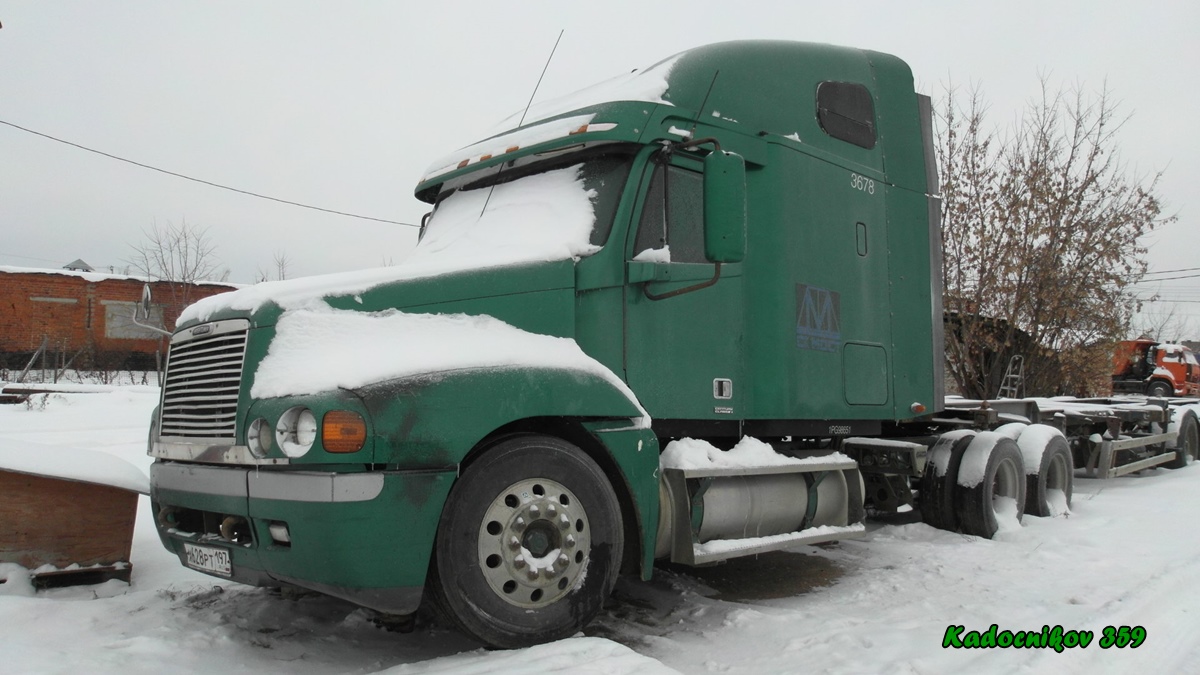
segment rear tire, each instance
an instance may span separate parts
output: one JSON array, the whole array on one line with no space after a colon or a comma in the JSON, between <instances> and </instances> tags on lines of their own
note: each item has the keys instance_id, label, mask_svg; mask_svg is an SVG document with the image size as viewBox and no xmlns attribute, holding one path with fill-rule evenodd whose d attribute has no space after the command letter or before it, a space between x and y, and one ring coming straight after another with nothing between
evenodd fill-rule
<instances>
[{"instance_id":1,"label":"rear tire","mask_svg":"<svg viewBox=\"0 0 1200 675\"><path fill-rule=\"evenodd\" d=\"M450 492L439 524L429 582L430 596L440 613L471 637L497 648L517 648L569 637L583 628L599 611L614 587L622 558L623 538L619 503L602 469L580 449L557 438L529 435L505 439L467 467Z\"/></svg>"},{"instance_id":2,"label":"rear tire","mask_svg":"<svg viewBox=\"0 0 1200 675\"><path fill-rule=\"evenodd\" d=\"M984 432L977 435L963 454L960 464L955 492L959 525L964 533L990 539L1000 530L1002 519L1013 519L1019 524L1024 511L1026 498L1026 482L1020 450L1013 440L992 432Z\"/></svg>"},{"instance_id":3,"label":"rear tire","mask_svg":"<svg viewBox=\"0 0 1200 675\"><path fill-rule=\"evenodd\" d=\"M1073 491L1073 475L1074 471L1073 456L1065 438L1058 435L1049 437L1041 451L1038 463L1038 474L1026 476L1026 490L1025 513L1036 517L1052 517L1061 514L1064 504L1069 512ZM1059 497L1055 491L1061 492L1065 498L1065 502ZM1026 459L1030 454L1022 452Z\"/></svg>"},{"instance_id":4,"label":"rear tire","mask_svg":"<svg viewBox=\"0 0 1200 675\"><path fill-rule=\"evenodd\" d=\"M1200 450L1200 427L1194 413L1190 410L1184 410L1178 424L1178 435L1174 449L1177 457L1165 465L1168 469L1177 469L1184 467L1197 458L1197 454Z\"/></svg>"},{"instance_id":5,"label":"rear tire","mask_svg":"<svg viewBox=\"0 0 1200 675\"><path fill-rule=\"evenodd\" d=\"M928 454L919 497L919 506L923 521L936 528L952 531L957 531L958 521L955 505L956 480L961 459L966 449L975 437L974 431L963 435L947 435L939 438Z\"/></svg>"}]
</instances>

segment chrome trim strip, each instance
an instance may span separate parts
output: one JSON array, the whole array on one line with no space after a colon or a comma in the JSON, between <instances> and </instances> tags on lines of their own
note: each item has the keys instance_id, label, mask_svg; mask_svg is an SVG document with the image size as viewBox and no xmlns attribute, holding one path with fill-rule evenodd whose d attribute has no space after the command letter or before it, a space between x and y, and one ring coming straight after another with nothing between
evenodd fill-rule
<instances>
[{"instance_id":1,"label":"chrome trim strip","mask_svg":"<svg viewBox=\"0 0 1200 675\"><path fill-rule=\"evenodd\" d=\"M370 501L379 496L384 486L384 475L380 473L343 474L322 472L254 472L249 474L248 488L250 498L319 503L336 503Z\"/></svg>"},{"instance_id":2,"label":"chrome trim strip","mask_svg":"<svg viewBox=\"0 0 1200 675\"><path fill-rule=\"evenodd\" d=\"M256 465L286 465L290 463L289 458L257 458L252 454L247 446L221 444L221 439L197 439L192 442L174 442L158 440L153 443L148 454L159 459L202 462L218 464Z\"/></svg>"},{"instance_id":3,"label":"chrome trim strip","mask_svg":"<svg viewBox=\"0 0 1200 675\"><path fill-rule=\"evenodd\" d=\"M156 462L150 467L150 479L152 492L160 490L172 490L182 492L244 498L248 495L247 482L248 469L222 468L173 464L164 464Z\"/></svg>"}]
</instances>

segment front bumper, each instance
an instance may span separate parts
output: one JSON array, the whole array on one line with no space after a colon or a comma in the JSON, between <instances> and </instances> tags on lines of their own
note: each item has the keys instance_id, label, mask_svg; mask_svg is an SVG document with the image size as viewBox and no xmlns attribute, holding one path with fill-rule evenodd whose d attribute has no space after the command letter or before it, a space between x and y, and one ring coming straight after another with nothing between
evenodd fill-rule
<instances>
[{"instance_id":1,"label":"front bumper","mask_svg":"<svg viewBox=\"0 0 1200 675\"><path fill-rule=\"evenodd\" d=\"M309 471L215 466L158 460L151 466L151 501L159 535L165 547L186 563L185 543L228 550L232 565L231 574L206 573L258 586L291 584L335 596L385 613L406 614L417 610L442 509L456 471ZM281 541L271 535L271 526L286 526L289 541ZM231 522L243 523L241 527L228 527Z\"/></svg>"}]
</instances>

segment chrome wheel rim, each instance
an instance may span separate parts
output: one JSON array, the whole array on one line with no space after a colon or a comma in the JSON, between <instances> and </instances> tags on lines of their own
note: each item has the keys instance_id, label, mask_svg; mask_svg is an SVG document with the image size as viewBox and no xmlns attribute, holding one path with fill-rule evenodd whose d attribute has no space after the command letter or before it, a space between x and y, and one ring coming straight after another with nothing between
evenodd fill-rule
<instances>
[{"instance_id":1,"label":"chrome wheel rim","mask_svg":"<svg viewBox=\"0 0 1200 675\"><path fill-rule=\"evenodd\" d=\"M515 606L532 609L548 606L566 595L584 577L590 548L590 528L585 509L573 493L556 481L539 478L519 481L498 494L485 512L478 533L478 562L488 585L498 597Z\"/></svg>"}]
</instances>

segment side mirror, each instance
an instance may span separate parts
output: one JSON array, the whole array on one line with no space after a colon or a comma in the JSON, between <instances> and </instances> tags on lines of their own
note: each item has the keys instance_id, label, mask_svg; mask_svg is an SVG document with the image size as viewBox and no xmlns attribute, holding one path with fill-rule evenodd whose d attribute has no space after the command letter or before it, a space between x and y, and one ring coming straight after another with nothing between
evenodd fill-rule
<instances>
[{"instance_id":1,"label":"side mirror","mask_svg":"<svg viewBox=\"0 0 1200 675\"><path fill-rule=\"evenodd\" d=\"M150 284L144 284L141 299L136 309L135 318L142 321L150 319L152 307L152 294Z\"/></svg>"},{"instance_id":2,"label":"side mirror","mask_svg":"<svg viewBox=\"0 0 1200 675\"><path fill-rule=\"evenodd\" d=\"M722 263L738 263L745 257L746 197L746 172L744 159L737 154L716 150L704 158L704 181L705 203L704 207L705 255L709 261Z\"/></svg>"},{"instance_id":3,"label":"side mirror","mask_svg":"<svg viewBox=\"0 0 1200 675\"><path fill-rule=\"evenodd\" d=\"M171 337L171 332L147 323L152 320L152 296L151 289L149 284L144 284L141 299L135 306L132 318L132 322L136 325L167 337Z\"/></svg>"}]
</instances>

